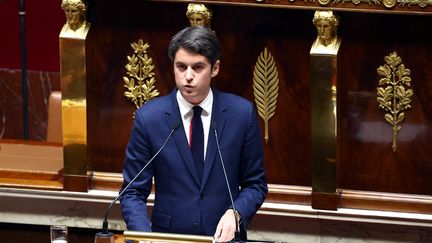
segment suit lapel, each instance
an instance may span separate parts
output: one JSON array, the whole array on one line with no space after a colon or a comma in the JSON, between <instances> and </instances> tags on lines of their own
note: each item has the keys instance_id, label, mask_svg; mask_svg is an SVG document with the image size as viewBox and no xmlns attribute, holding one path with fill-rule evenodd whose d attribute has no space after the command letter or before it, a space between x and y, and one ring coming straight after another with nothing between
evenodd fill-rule
<instances>
[{"instance_id":1,"label":"suit lapel","mask_svg":"<svg viewBox=\"0 0 432 243\"><path fill-rule=\"evenodd\" d=\"M178 106L176 96L177 88L171 94L172 99L171 103L171 107L168 108L167 113L169 114L168 123L172 125L175 124L180 124L180 125L173 134L173 137L176 144L178 150L182 158L193 178L195 182L199 185L200 183L196 169L194 164L192 155L184 130L182 120Z\"/></svg>"},{"instance_id":2,"label":"suit lapel","mask_svg":"<svg viewBox=\"0 0 432 243\"><path fill-rule=\"evenodd\" d=\"M209 136L208 139L207 150L204 167L202 180L201 181L202 188L204 188L209 176L211 169L216 161L220 161L217 148L216 139L214 128L216 128L217 136L219 142L220 142L223 129L225 125L226 117L226 112L227 108L223 102L223 99L220 98L220 94L217 90L213 89L214 98L213 102L212 115L212 123L210 126ZM216 127L213 126L216 125Z\"/></svg>"}]
</instances>

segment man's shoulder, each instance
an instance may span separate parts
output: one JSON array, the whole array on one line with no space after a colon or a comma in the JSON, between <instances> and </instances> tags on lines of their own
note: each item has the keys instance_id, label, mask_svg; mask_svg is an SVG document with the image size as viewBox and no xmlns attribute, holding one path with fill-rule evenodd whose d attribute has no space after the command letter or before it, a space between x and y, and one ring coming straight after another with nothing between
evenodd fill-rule
<instances>
[{"instance_id":1,"label":"man's shoulder","mask_svg":"<svg viewBox=\"0 0 432 243\"><path fill-rule=\"evenodd\" d=\"M157 97L147 102L140 107L137 111L138 112L142 113L142 112L146 113L150 112L149 113L164 111L165 111L171 102L171 96L170 94L162 96L158 97Z\"/></svg>"},{"instance_id":2,"label":"man's shoulder","mask_svg":"<svg viewBox=\"0 0 432 243\"><path fill-rule=\"evenodd\" d=\"M251 103L249 100L239 95L233 93L220 91L216 91L217 96L220 100L221 101L229 103L236 102L245 103Z\"/></svg>"},{"instance_id":3,"label":"man's shoulder","mask_svg":"<svg viewBox=\"0 0 432 243\"><path fill-rule=\"evenodd\" d=\"M216 91L217 98L218 102L222 104L227 107L248 107L252 105L252 102L249 100L239 95L233 93L218 91Z\"/></svg>"}]
</instances>

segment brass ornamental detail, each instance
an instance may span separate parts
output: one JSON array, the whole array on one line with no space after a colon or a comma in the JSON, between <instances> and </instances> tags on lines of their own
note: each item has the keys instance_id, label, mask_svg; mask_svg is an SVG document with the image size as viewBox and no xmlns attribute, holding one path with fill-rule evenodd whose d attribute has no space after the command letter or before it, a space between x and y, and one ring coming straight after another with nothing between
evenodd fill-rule
<instances>
[{"instance_id":1,"label":"brass ornamental detail","mask_svg":"<svg viewBox=\"0 0 432 243\"><path fill-rule=\"evenodd\" d=\"M383 0L383 5L388 8L391 8L395 6L396 4L396 0Z\"/></svg>"},{"instance_id":2,"label":"brass ornamental detail","mask_svg":"<svg viewBox=\"0 0 432 243\"><path fill-rule=\"evenodd\" d=\"M392 8L398 3L400 7L404 8L405 7L409 8L413 5L417 5L422 8L426 8L428 5L432 5L432 0L332 0L317 0L320 5L325 6L330 4L331 3L335 5L348 3L352 3L355 5L360 5L361 3L365 3L369 5L381 5L381 3L387 8ZM316 0L312 0L313 3Z\"/></svg>"},{"instance_id":3,"label":"brass ornamental detail","mask_svg":"<svg viewBox=\"0 0 432 243\"><path fill-rule=\"evenodd\" d=\"M428 6L428 5L432 5L432 0L398 0L399 6L404 7L405 7L406 4L409 8L412 5L417 5L422 8L424 8Z\"/></svg>"},{"instance_id":4,"label":"brass ornamental detail","mask_svg":"<svg viewBox=\"0 0 432 243\"><path fill-rule=\"evenodd\" d=\"M409 88L411 80L410 74L412 72L404 66L401 59L395 51L384 58L386 63L386 64L377 68L378 75L380 76L379 83L379 87L377 87L377 100L380 108L386 112L385 119L392 127L393 131L393 139L392 148L395 153L397 146L397 137L398 133L402 128L400 124L405 119L405 113L402 112L411 108L411 99L413 95L413 90Z\"/></svg>"},{"instance_id":5,"label":"brass ornamental detail","mask_svg":"<svg viewBox=\"0 0 432 243\"><path fill-rule=\"evenodd\" d=\"M351 2L356 5L359 5L361 3L367 3L369 5L373 4L378 5L382 4L380 0L334 0L333 3L336 4L341 3L343 4L347 2Z\"/></svg>"},{"instance_id":6,"label":"brass ornamental detail","mask_svg":"<svg viewBox=\"0 0 432 243\"><path fill-rule=\"evenodd\" d=\"M268 143L269 137L269 130L268 126L269 120L273 117L275 113L278 94L279 84L278 72L272 55L268 51L266 46L265 48L260 54L256 63L254 71L253 83L253 87L255 99L259 116L264 120L265 126L265 133L264 137L265 143Z\"/></svg>"},{"instance_id":7,"label":"brass ornamental detail","mask_svg":"<svg viewBox=\"0 0 432 243\"><path fill-rule=\"evenodd\" d=\"M137 109L139 108L148 101L159 95L159 93L155 87L156 80L155 77L153 61L152 58L147 55L147 49L151 46L147 43L144 44L142 38L136 43L131 43L131 47L132 47L135 53L131 56L127 56L128 62L125 66L127 76L123 76L124 83L124 87L128 90L124 92L124 95L134 103Z\"/></svg>"}]
</instances>

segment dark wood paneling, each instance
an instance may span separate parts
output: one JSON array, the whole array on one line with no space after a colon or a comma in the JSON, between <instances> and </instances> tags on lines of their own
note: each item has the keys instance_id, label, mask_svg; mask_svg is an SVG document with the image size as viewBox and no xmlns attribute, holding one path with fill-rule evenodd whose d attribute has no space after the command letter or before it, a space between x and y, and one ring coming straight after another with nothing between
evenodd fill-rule
<instances>
[{"instance_id":1,"label":"dark wood paneling","mask_svg":"<svg viewBox=\"0 0 432 243\"><path fill-rule=\"evenodd\" d=\"M390 15L363 13L340 12L339 36L343 39L340 52L338 91L339 104L338 135L339 160L338 182L339 188L346 189L404 193L432 194L432 180L428 180L428 175L432 174L432 164L427 154L430 150L432 109L430 102L432 95L432 73L426 68L432 60L431 37L426 34L432 20L426 16L414 15ZM266 47L274 57L279 72L280 86L276 114L270 121L270 141L265 146L265 164L269 183L292 185L310 186L310 148L309 51L316 34L312 23L313 11L246 7L242 6L210 5L214 12L212 28L220 38L223 53L221 71L213 83L218 89L235 93L253 101L252 72L259 53ZM125 74L126 55L131 55L130 43L142 39L151 45L149 52L156 66L157 88L164 96L174 87L172 68L165 52L171 36L188 24L185 15L186 3L131 1L126 5L111 1L95 1L90 12L91 30L88 46L88 105L89 109L88 126L90 161L92 170L106 172L121 172L125 149L132 124L132 114L135 108L123 95L124 90L122 78ZM376 88L378 84L377 67L384 64L384 56L396 50L405 64L412 72L414 95L411 110L406 112L406 117L398 137L398 150L394 153L391 148L391 128L384 120L384 112L379 109L376 100ZM264 124L260 119L262 130Z\"/></svg>"},{"instance_id":2,"label":"dark wood paneling","mask_svg":"<svg viewBox=\"0 0 432 243\"><path fill-rule=\"evenodd\" d=\"M265 152L265 163L269 181L272 183L298 185L310 185L310 165L309 161L310 139L310 134L309 121L308 71L309 47L313 37L300 25L294 25L289 23L299 22L313 25L310 21L310 13L278 9L266 9L231 7L219 7L215 13L215 20L214 27L222 44L222 72L216 82L216 86L221 90L236 93L254 102L253 89L253 71L258 57L266 46L273 56L279 73L279 93L276 112L274 117L269 120L269 144L264 144ZM262 131L264 134L264 122L259 118Z\"/></svg>"},{"instance_id":3,"label":"dark wood paneling","mask_svg":"<svg viewBox=\"0 0 432 243\"><path fill-rule=\"evenodd\" d=\"M222 47L222 63L220 75L214 80L214 85L220 90L232 92L254 101L252 83L254 66L259 54L266 46L274 57L279 72L280 86L276 114L270 121L270 141L265 147L265 161L269 182L274 183L300 185L310 185L310 171L309 158L310 134L309 122L308 71L308 58L309 47L313 40L312 34L299 25L289 24L296 22L305 23L312 29L311 12L296 12L291 10L217 6L211 6L215 12L211 27L218 34ZM125 73L126 56L131 54L130 43L142 39L151 45L149 52L156 66L157 88L162 94L167 94L174 86L171 64L167 57L167 48L171 36L188 24L185 16L186 4L151 3L139 1L132 1L126 6L112 7L115 3L111 1L103 1L103 12L99 10L92 13L93 22L90 45L91 57L89 64L90 77L88 99L89 111L89 138L90 158L95 171L117 172L121 171L125 147L131 130L133 106L123 95L124 90L122 77ZM102 8L97 0L93 9ZM260 119L262 129L265 123Z\"/></svg>"},{"instance_id":4,"label":"dark wood paneling","mask_svg":"<svg viewBox=\"0 0 432 243\"><path fill-rule=\"evenodd\" d=\"M432 61L432 37L428 33L427 26L432 25L432 21L429 17L386 15L344 14L340 30L344 37L342 47L342 76L340 88L341 102L341 136L340 187L348 189L403 193L425 194L432 195L432 181L430 177L432 173L432 159L430 155L432 134L431 126L432 116L432 107L430 103L432 96L432 72L428 67ZM392 128L384 119L384 112L378 108L376 90L378 83L378 75L375 69L385 64L384 57L394 51L397 52L405 66L411 70L412 86L414 93L411 105L412 109L405 112L405 120L401 123L402 129L399 133L397 152L392 152Z\"/></svg>"},{"instance_id":5,"label":"dark wood paneling","mask_svg":"<svg viewBox=\"0 0 432 243\"><path fill-rule=\"evenodd\" d=\"M329 10L338 11L361 12L373 13L412 14L430 14L431 10L426 1L420 1L416 2L412 1L409 2L405 1L358 1L354 0L336 1L306 1L284 0L201 0L200 3L213 4L233 5L238 6L258 7L267 8L282 8L310 10L314 11L319 8L324 8ZM149 1L172 2L194 2L190 0L149 0ZM389 6L392 2L394 6Z\"/></svg>"},{"instance_id":6,"label":"dark wood paneling","mask_svg":"<svg viewBox=\"0 0 432 243\"><path fill-rule=\"evenodd\" d=\"M399 212L421 213L426 214L432 214L432 197L428 195L409 194L393 193L375 192L365 191L343 190L339 204L340 208L352 208L372 210L392 211Z\"/></svg>"},{"instance_id":7,"label":"dark wood paneling","mask_svg":"<svg viewBox=\"0 0 432 243\"><path fill-rule=\"evenodd\" d=\"M89 55L88 64L89 79L88 84L88 138L89 160L94 170L99 171L117 172L121 171L124 157L124 150L128 140L133 121L133 113L136 107L124 97L123 77L126 73L124 67L127 63L127 56L133 53L130 43L136 42L140 39L150 44L149 56L153 58L156 69L157 88L161 94L167 94L174 86L167 54L167 46L171 35L179 29L178 25L183 26L187 22L177 23L176 17L164 18L160 16L160 12L166 12L169 17L175 12L175 6L168 8L162 5L140 1L131 1L126 4L121 4L117 1L95 1L90 14L92 25L87 50Z\"/></svg>"}]
</instances>

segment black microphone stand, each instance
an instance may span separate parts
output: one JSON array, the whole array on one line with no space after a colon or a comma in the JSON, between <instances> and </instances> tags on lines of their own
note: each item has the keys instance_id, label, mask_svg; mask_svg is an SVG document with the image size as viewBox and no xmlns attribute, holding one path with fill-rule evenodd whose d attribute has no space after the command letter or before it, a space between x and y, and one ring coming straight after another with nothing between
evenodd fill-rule
<instances>
[{"instance_id":1,"label":"black microphone stand","mask_svg":"<svg viewBox=\"0 0 432 243\"><path fill-rule=\"evenodd\" d=\"M23 99L22 97L23 105L22 103L23 113L23 136L25 140L29 140L28 123L28 104L27 75L27 58L26 43L25 20L25 14L26 14L24 6L24 0L20 0L20 8L19 12L20 20L20 28L21 50L21 62L22 68L21 72L22 80L22 93Z\"/></svg>"},{"instance_id":2,"label":"black microphone stand","mask_svg":"<svg viewBox=\"0 0 432 243\"><path fill-rule=\"evenodd\" d=\"M112 207L124 193L136 180L148 166L157 156L163 149L166 145L171 137L173 133L179 126L179 124L175 124L161 147L153 156L144 166L127 185L122 189L118 195L111 203L108 207L105 213L101 232L96 233L95 238L95 243L114 243L114 237L113 233L108 231L108 215Z\"/></svg>"},{"instance_id":3,"label":"black microphone stand","mask_svg":"<svg viewBox=\"0 0 432 243\"><path fill-rule=\"evenodd\" d=\"M227 186L231 202L232 208L234 212L235 226L236 228L234 236L234 239L229 242L236 243L242 243L246 241L241 240L240 227L240 225L238 221L237 215L239 215L237 210L236 209L232 195L232 194L229 183L225 168L224 163L219 144L217 132L215 127L216 125L214 122L212 125L214 131L218 152L224 174L225 179Z\"/></svg>"}]
</instances>

